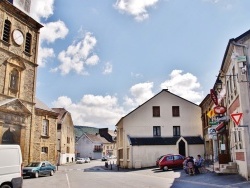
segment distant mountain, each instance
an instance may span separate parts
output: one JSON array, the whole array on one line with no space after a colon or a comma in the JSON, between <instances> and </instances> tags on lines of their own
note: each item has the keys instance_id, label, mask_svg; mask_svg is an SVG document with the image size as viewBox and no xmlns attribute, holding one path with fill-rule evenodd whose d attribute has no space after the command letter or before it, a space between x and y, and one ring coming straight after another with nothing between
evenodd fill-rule
<instances>
[{"instance_id":1,"label":"distant mountain","mask_svg":"<svg viewBox=\"0 0 250 188\"><path fill-rule=\"evenodd\" d=\"M74 125L75 139L76 141L81 137L83 133L94 134L99 133L99 128L84 126Z\"/></svg>"}]
</instances>

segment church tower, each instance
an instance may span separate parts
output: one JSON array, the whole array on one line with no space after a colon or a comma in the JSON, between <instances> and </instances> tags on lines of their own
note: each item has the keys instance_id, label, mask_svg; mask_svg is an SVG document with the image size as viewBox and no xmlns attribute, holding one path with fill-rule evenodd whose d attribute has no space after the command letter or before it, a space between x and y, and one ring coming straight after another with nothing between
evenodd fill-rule
<instances>
[{"instance_id":1,"label":"church tower","mask_svg":"<svg viewBox=\"0 0 250 188\"><path fill-rule=\"evenodd\" d=\"M33 148L30 146L32 142L32 125L35 125L35 95L37 68L38 66L37 59L39 40L39 31L43 26L11 3L14 1L0 0L0 144L19 144L21 147L24 163L28 163Z\"/></svg>"}]
</instances>

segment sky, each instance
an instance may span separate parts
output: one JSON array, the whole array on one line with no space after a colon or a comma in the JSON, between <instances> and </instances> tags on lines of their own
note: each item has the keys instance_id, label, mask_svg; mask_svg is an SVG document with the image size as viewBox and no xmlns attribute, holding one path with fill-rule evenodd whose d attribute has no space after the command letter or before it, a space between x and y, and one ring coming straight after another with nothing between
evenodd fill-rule
<instances>
[{"instance_id":1,"label":"sky","mask_svg":"<svg viewBox=\"0 0 250 188\"><path fill-rule=\"evenodd\" d=\"M31 0L30 16L36 20L44 26L40 31L36 96L51 108L64 108L71 113L74 125L78 125L114 129L117 122L124 116L155 95L163 89L167 89L173 93L198 105L206 96L214 85L229 39L237 37L250 29L250 0L100 0L76 0L72 1L52 0Z\"/></svg>"}]
</instances>

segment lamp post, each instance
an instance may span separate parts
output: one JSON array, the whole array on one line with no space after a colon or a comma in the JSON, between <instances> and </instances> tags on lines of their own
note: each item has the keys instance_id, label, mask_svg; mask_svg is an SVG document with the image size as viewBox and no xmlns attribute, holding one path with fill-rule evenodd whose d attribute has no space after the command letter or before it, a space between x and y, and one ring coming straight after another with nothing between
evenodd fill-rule
<instances>
[{"instance_id":1,"label":"lamp post","mask_svg":"<svg viewBox=\"0 0 250 188\"><path fill-rule=\"evenodd\" d=\"M222 91L222 86L223 82L218 78L216 81L215 86L216 84L216 92L217 90L220 94L221 89Z\"/></svg>"}]
</instances>

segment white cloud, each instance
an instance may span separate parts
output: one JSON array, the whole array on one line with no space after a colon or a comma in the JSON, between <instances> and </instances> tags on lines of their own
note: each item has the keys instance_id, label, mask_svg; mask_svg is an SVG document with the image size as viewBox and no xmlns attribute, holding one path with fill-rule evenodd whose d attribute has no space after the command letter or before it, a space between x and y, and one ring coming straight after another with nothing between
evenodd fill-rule
<instances>
[{"instance_id":1,"label":"white cloud","mask_svg":"<svg viewBox=\"0 0 250 188\"><path fill-rule=\"evenodd\" d=\"M200 103L203 98L203 93L195 90L197 90L201 88L201 87L198 81L197 82L197 77L196 77L190 73L185 73L184 75L182 70L173 70L170 75L170 80L167 80L161 84L161 88L163 89L167 89L171 92L181 97L193 102L197 104Z\"/></svg>"},{"instance_id":2,"label":"white cloud","mask_svg":"<svg viewBox=\"0 0 250 188\"><path fill-rule=\"evenodd\" d=\"M154 93L152 92L153 84L152 82L148 82L144 83L140 83L135 85L130 88L130 91L131 97L125 96L124 100L125 100L124 104L125 106L130 108L133 107L133 108L137 107L145 102L152 97L153 97Z\"/></svg>"},{"instance_id":3,"label":"white cloud","mask_svg":"<svg viewBox=\"0 0 250 188\"><path fill-rule=\"evenodd\" d=\"M142 78L143 76L143 75L139 73L135 73L131 72L131 77L134 78Z\"/></svg>"},{"instance_id":4,"label":"white cloud","mask_svg":"<svg viewBox=\"0 0 250 188\"><path fill-rule=\"evenodd\" d=\"M104 75L112 73L112 64L110 62L106 62L105 65L103 72L103 74L106 74Z\"/></svg>"},{"instance_id":5,"label":"white cloud","mask_svg":"<svg viewBox=\"0 0 250 188\"><path fill-rule=\"evenodd\" d=\"M154 84L153 82L146 82L144 83L139 83L132 86L129 91L130 95L124 97L123 106L119 105L117 97L108 95L104 96L97 96L90 94L83 96L80 102L74 103L69 97L65 96L58 97L58 99L52 103L55 108L63 107L71 113L74 125L82 125L101 128L106 127L110 129L114 129L115 124L124 116L151 98L155 95L152 91ZM194 91L200 89L200 85L197 81L196 77L190 73L183 74L183 70L173 70L170 75L170 80L167 80L161 84L161 88L164 89L168 88L170 92L171 92L181 97L198 104L203 98L202 93Z\"/></svg>"},{"instance_id":6,"label":"white cloud","mask_svg":"<svg viewBox=\"0 0 250 188\"><path fill-rule=\"evenodd\" d=\"M31 1L30 16L34 18L35 20L40 21L41 18L45 18L46 20L49 16L53 15L54 7L53 8L54 4L54 0L33 0Z\"/></svg>"},{"instance_id":7,"label":"white cloud","mask_svg":"<svg viewBox=\"0 0 250 188\"><path fill-rule=\"evenodd\" d=\"M84 95L82 98L80 102L74 103L72 102L70 98L66 96L62 96L57 99L57 100L53 102L53 106L56 108L62 107L64 108L71 113L74 125L81 125L95 127L103 128L104 127L109 127L110 129L114 129L115 125L124 114L124 110L118 105L118 101L116 97L108 95L106 96L95 96L90 94L88 95Z\"/></svg>"},{"instance_id":8,"label":"white cloud","mask_svg":"<svg viewBox=\"0 0 250 188\"><path fill-rule=\"evenodd\" d=\"M68 29L65 24L65 23L59 20L60 21L54 22L50 22L46 24L43 24L44 27L40 29L40 41L43 42L52 43L56 41L54 40L60 39L64 39L66 35L67 35L69 30Z\"/></svg>"},{"instance_id":9,"label":"white cloud","mask_svg":"<svg viewBox=\"0 0 250 188\"><path fill-rule=\"evenodd\" d=\"M64 75L69 73L70 71L74 71L78 74L86 75L89 73L85 70L85 66L98 64L99 60L99 58L95 53L94 55L93 50L97 42L96 38L89 32L87 32L84 37L83 39L82 39L78 42L73 42L73 44L68 47L66 51L63 51L59 53L58 58L61 63L59 66L54 69L54 71L61 71L61 75L62 73Z\"/></svg>"},{"instance_id":10,"label":"white cloud","mask_svg":"<svg viewBox=\"0 0 250 188\"><path fill-rule=\"evenodd\" d=\"M47 59L55 57L54 50L51 48L41 48L40 46L38 54L38 65L42 67L44 67L46 65L47 61Z\"/></svg>"},{"instance_id":11,"label":"white cloud","mask_svg":"<svg viewBox=\"0 0 250 188\"><path fill-rule=\"evenodd\" d=\"M114 7L120 11L120 12L129 14L133 16L134 16L137 21L142 21L148 18L149 16L147 9L147 8L155 6L158 1L159 0L117 0L115 4L114 3Z\"/></svg>"},{"instance_id":12,"label":"white cloud","mask_svg":"<svg viewBox=\"0 0 250 188\"><path fill-rule=\"evenodd\" d=\"M41 23L44 27L40 29L40 38L39 45L40 43L39 50L38 59L38 63L41 67L45 66L48 61L49 58L55 57L54 51L52 48L48 47L45 46L45 42L48 44L53 43L58 39L64 39L68 32L69 31L64 22L60 20L58 20L58 21L46 23ZM31 1L30 16L32 17L40 23L42 18L46 19L53 15L54 11L54 0L38 0L34 1Z\"/></svg>"}]
</instances>

